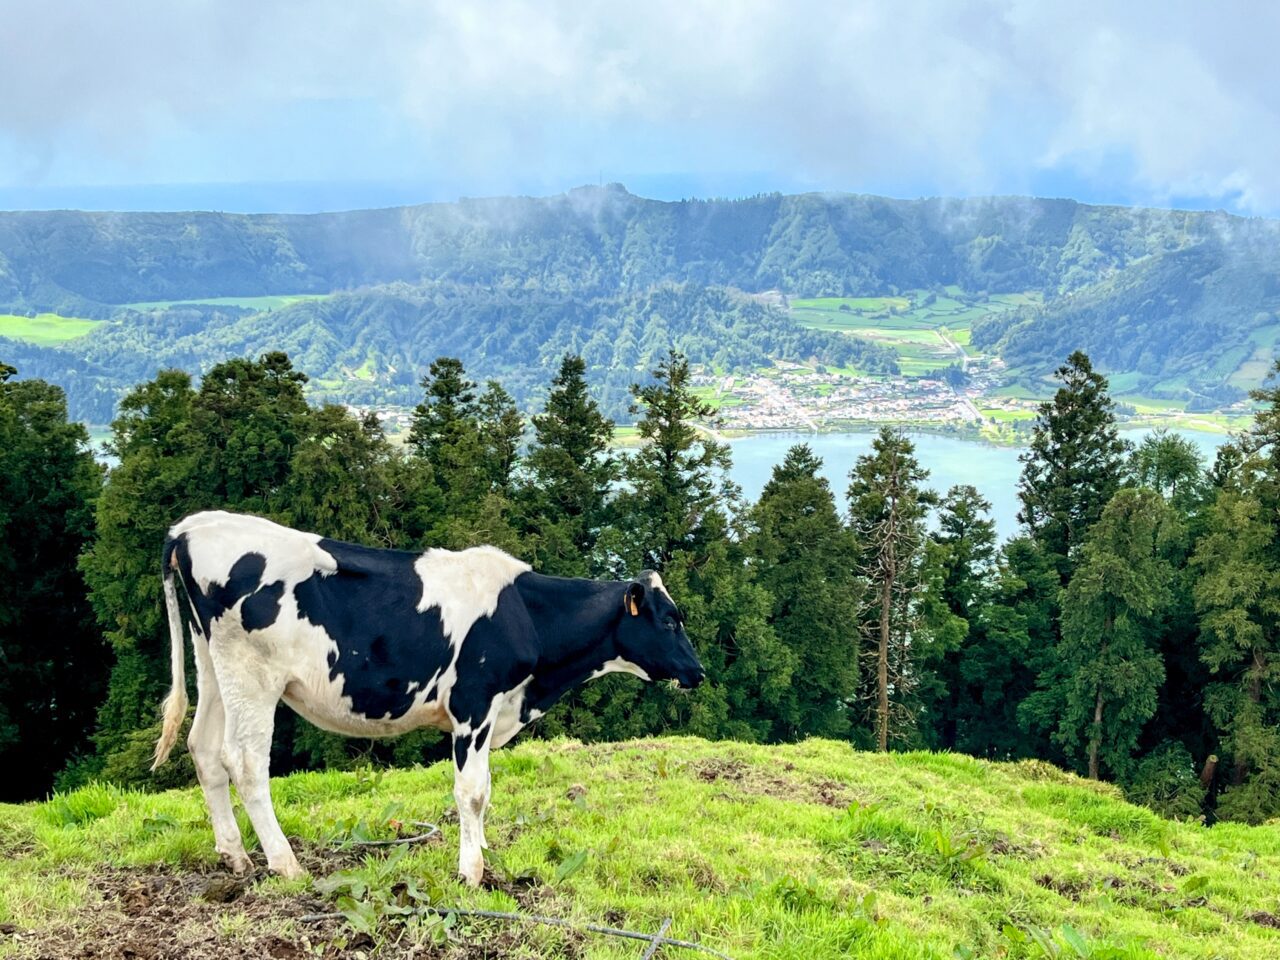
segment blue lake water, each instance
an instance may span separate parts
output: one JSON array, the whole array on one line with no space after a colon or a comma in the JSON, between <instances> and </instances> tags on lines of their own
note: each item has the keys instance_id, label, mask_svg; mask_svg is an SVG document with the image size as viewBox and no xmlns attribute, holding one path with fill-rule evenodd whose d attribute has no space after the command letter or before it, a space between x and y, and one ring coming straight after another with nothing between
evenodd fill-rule
<instances>
[{"instance_id":1,"label":"blue lake water","mask_svg":"<svg viewBox=\"0 0 1280 960\"><path fill-rule=\"evenodd\" d=\"M910 435L920 464L931 473L927 484L940 493L957 484L971 484L991 502L998 535L1003 541L1017 533L1017 482L1022 468L1018 458L1025 448L995 445L947 436L922 433ZM870 453L874 432L850 433L779 433L757 434L729 441L733 459L732 477L750 501L758 498L774 467L783 460L788 449L798 443L807 443L824 462L823 475L829 480L840 507L844 507L849 473L857 457ZM1217 448L1228 439L1227 434L1173 430L1198 446L1210 464ZM1126 430L1121 435L1136 444L1151 430Z\"/></svg>"}]
</instances>

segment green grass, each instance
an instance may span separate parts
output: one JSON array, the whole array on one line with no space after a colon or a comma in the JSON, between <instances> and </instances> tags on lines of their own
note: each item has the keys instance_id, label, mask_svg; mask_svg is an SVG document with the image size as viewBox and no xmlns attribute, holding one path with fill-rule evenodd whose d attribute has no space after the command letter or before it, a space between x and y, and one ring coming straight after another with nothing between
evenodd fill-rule
<instances>
[{"instance_id":1,"label":"green grass","mask_svg":"<svg viewBox=\"0 0 1280 960\"><path fill-rule=\"evenodd\" d=\"M64 317L50 313L41 313L34 317L28 317L10 314L0 314L0 336L42 345L61 343L85 335L101 325L105 321Z\"/></svg>"},{"instance_id":2,"label":"green grass","mask_svg":"<svg viewBox=\"0 0 1280 960\"><path fill-rule=\"evenodd\" d=\"M175 306L192 305L231 306L260 311L273 310L301 301L325 299L332 294L297 294L293 295L277 295L242 297L217 297L162 301L138 302L120 305L126 308L143 311L168 309Z\"/></svg>"},{"instance_id":3,"label":"green grass","mask_svg":"<svg viewBox=\"0 0 1280 960\"><path fill-rule=\"evenodd\" d=\"M1244 349L1237 361L1239 365L1229 374L1228 383L1246 390L1259 386L1271 371L1276 355L1277 340L1280 339L1280 324L1272 324L1254 329L1249 335L1250 346Z\"/></svg>"},{"instance_id":4,"label":"green grass","mask_svg":"<svg viewBox=\"0 0 1280 960\"><path fill-rule=\"evenodd\" d=\"M980 413L985 417L992 418L998 422L1007 423L1035 419L1036 415L1034 411L1024 409L980 408Z\"/></svg>"},{"instance_id":5,"label":"green grass","mask_svg":"<svg viewBox=\"0 0 1280 960\"><path fill-rule=\"evenodd\" d=\"M792 299L790 305L792 314L799 324L809 328L855 335L886 345L897 353L902 372L909 376L930 373L959 359L958 353L941 339L939 330L945 329L963 352L972 357L982 356L970 343L970 329L976 320L1040 300L1040 294L1032 292L994 295L982 301L970 297L958 288L947 287L947 295L941 296L920 290L896 297L828 298Z\"/></svg>"},{"instance_id":6,"label":"green grass","mask_svg":"<svg viewBox=\"0 0 1280 960\"><path fill-rule=\"evenodd\" d=\"M877 311L894 309L907 310L912 303L905 297L856 297L854 298L822 298L794 299L789 302L793 309L814 309L838 311L844 305L850 310Z\"/></svg>"},{"instance_id":7,"label":"green grass","mask_svg":"<svg viewBox=\"0 0 1280 960\"><path fill-rule=\"evenodd\" d=\"M1173 823L1125 802L1114 788L1077 779L1044 763L996 764L945 754L872 755L826 740L774 748L671 738L589 746L570 741L530 742L495 754L488 841L502 889L470 891L453 880L458 829L451 819L451 764L380 774L306 773L274 781L274 800L286 833L296 838L314 875L331 874L319 889L342 888L351 898L344 908L361 923L412 885L434 905L533 912L651 932L670 915L672 936L699 941L735 957L806 960L982 957L1203 958L1267 958L1280 955L1280 931L1266 926L1280 908L1280 829ZM66 927L90 938L95 921L132 922L101 902L98 880L114 871L135 871L137 878L216 869L202 798L195 789L148 795L92 787L47 803L0 808L0 921L27 930ZM505 956L635 958L641 945L592 936L567 939L562 930L464 923L452 931L478 955ZM293 940L305 933L295 915L312 909L310 882L257 881L252 925L241 919L237 903L204 910L226 938L272 933ZM444 823L444 843L409 847L400 859L378 852L359 858L332 852L330 842L359 830L386 834L390 817ZM374 940L425 935L422 927L383 917ZM0 937L1 955L15 942Z\"/></svg>"}]
</instances>

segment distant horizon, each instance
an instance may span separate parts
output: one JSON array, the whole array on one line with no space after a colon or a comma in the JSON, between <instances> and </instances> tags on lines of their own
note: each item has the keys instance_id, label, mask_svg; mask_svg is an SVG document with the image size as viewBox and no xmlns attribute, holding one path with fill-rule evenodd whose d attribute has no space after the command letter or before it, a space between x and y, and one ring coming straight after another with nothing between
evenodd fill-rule
<instances>
[{"instance_id":1,"label":"distant horizon","mask_svg":"<svg viewBox=\"0 0 1280 960\"><path fill-rule=\"evenodd\" d=\"M1069 201L1089 206L1193 212L1215 212L1246 219L1277 219L1278 215L1249 213L1228 209L1218 199L1206 197L1174 198L1164 204L1133 197L1101 197L1042 192L909 193L870 188L836 187L792 181L771 186L759 175L726 175L715 188L702 176L639 174L623 179L565 181L564 185L530 184L527 189L505 189L493 184L489 190L466 190L459 185L424 182L343 180L327 181L268 181L8 187L0 186L0 212L172 213L267 214L308 215L460 202L464 200L518 198L547 199L581 189L619 185L634 197L661 202L692 200L740 200L771 193L786 196L813 194L868 196L911 202L934 200L971 200L1009 198ZM687 189L698 184L709 188L701 191Z\"/></svg>"}]
</instances>

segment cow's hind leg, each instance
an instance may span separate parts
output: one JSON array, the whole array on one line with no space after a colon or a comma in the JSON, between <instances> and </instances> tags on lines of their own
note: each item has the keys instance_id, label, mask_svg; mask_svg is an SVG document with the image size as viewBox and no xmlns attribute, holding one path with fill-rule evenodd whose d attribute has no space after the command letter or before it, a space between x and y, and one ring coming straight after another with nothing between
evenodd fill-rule
<instances>
[{"instance_id":1,"label":"cow's hind leg","mask_svg":"<svg viewBox=\"0 0 1280 960\"><path fill-rule=\"evenodd\" d=\"M303 872L288 841L281 830L272 805L269 784L269 761L275 711L284 683L267 685L244 669L244 664L226 664L216 658L219 685L223 696L225 720L222 756L267 858L269 870L288 878L300 877Z\"/></svg>"},{"instance_id":2,"label":"cow's hind leg","mask_svg":"<svg viewBox=\"0 0 1280 960\"><path fill-rule=\"evenodd\" d=\"M251 863L245 851L239 828L234 816L229 787L229 775L222 758L225 719L223 705L208 647L203 637L196 634L193 638L197 675L197 701L195 714L187 742L209 811L215 840L215 848L226 865L235 873L242 874L251 869Z\"/></svg>"},{"instance_id":3,"label":"cow's hind leg","mask_svg":"<svg viewBox=\"0 0 1280 960\"><path fill-rule=\"evenodd\" d=\"M455 766L454 794L458 812L460 832L459 851L459 873L468 884L477 885L481 882L484 868L483 849L487 847L484 835L484 818L490 795L489 757L491 746L490 736L497 705L474 732L459 735L456 731L453 738Z\"/></svg>"}]
</instances>

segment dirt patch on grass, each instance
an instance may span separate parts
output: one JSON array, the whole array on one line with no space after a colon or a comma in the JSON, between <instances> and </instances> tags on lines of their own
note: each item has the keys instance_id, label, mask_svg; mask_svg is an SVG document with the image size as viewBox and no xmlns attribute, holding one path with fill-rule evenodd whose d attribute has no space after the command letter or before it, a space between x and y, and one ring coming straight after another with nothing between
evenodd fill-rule
<instances>
[{"instance_id":1,"label":"dirt patch on grass","mask_svg":"<svg viewBox=\"0 0 1280 960\"><path fill-rule=\"evenodd\" d=\"M853 800L843 784L830 780L811 782L772 775L760 768L735 759L708 759L690 765L690 773L699 780L709 783L717 782L734 784L746 793L770 796L788 800L813 803L840 808L847 807Z\"/></svg>"},{"instance_id":2,"label":"dirt patch on grass","mask_svg":"<svg viewBox=\"0 0 1280 960\"><path fill-rule=\"evenodd\" d=\"M1258 911L1247 915L1247 919L1259 925L1275 929L1280 929L1280 916L1274 913L1263 911Z\"/></svg>"},{"instance_id":3,"label":"dirt patch on grass","mask_svg":"<svg viewBox=\"0 0 1280 960\"><path fill-rule=\"evenodd\" d=\"M276 897L258 894L254 881L237 880L222 872L201 873L170 870L162 867L146 870L103 869L97 872L93 881L102 899L84 906L74 921L33 930L14 929L5 939L19 957L59 960L66 958L94 958L100 960L204 960L208 958L273 958L277 960L300 960L304 957L338 956L338 949L333 945L339 922L325 920L298 931L297 917L331 909L325 902L311 895Z\"/></svg>"},{"instance_id":4,"label":"dirt patch on grass","mask_svg":"<svg viewBox=\"0 0 1280 960\"><path fill-rule=\"evenodd\" d=\"M70 921L27 930L14 924L0 924L0 948L24 960L244 960L325 960L363 955L373 960L414 956L426 960L499 960L505 956L527 956L530 946L525 925L461 919L449 942L431 946L403 935L403 928L389 929L377 940L353 931L341 917L302 921L305 916L335 912L334 904L315 893L277 894L259 892L260 883L267 875L262 863L250 878L237 878L216 866L202 872L158 866L146 869L99 868L90 879L100 898L84 905ZM524 911L545 912L554 892L525 878L498 878L486 872L486 887L507 891ZM298 846L299 861L316 877L349 867L360 859L359 851L336 851ZM565 958L581 956L582 933L564 930L559 945Z\"/></svg>"},{"instance_id":5,"label":"dirt patch on grass","mask_svg":"<svg viewBox=\"0 0 1280 960\"><path fill-rule=\"evenodd\" d=\"M1074 902L1079 902L1083 893L1091 888L1091 883L1083 877L1070 877L1060 878L1045 874L1034 877L1036 884Z\"/></svg>"}]
</instances>

